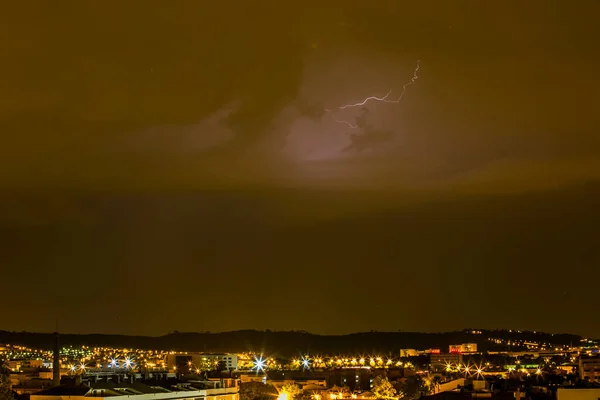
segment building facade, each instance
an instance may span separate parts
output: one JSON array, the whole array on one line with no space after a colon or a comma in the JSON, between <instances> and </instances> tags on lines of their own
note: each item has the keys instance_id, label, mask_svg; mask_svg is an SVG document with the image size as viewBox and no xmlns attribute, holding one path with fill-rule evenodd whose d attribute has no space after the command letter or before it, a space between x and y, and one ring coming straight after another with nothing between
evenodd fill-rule
<instances>
[{"instance_id":1,"label":"building facade","mask_svg":"<svg viewBox=\"0 0 600 400\"><path fill-rule=\"evenodd\" d=\"M430 369L433 371L445 371L449 367L453 368L463 363L462 353L451 353L447 354L431 354L430 359Z\"/></svg>"},{"instance_id":2,"label":"building facade","mask_svg":"<svg viewBox=\"0 0 600 400\"><path fill-rule=\"evenodd\" d=\"M410 357L414 357L419 355L419 352L415 349L401 349L400 352L400 356L401 358Z\"/></svg>"},{"instance_id":3,"label":"building facade","mask_svg":"<svg viewBox=\"0 0 600 400\"><path fill-rule=\"evenodd\" d=\"M465 344L450 345L449 348L449 353L476 353L477 351L477 344L475 343L463 343Z\"/></svg>"},{"instance_id":4,"label":"building facade","mask_svg":"<svg viewBox=\"0 0 600 400\"><path fill-rule=\"evenodd\" d=\"M238 369L238 357L236 354L222 353L177 353L173 354L169 354L166 361L168 369L182 373L195 373L202 371L218 368L225 371L233 371Z\"/></svg>"},{"instance_id":5,"label":"building facade","mask_svg":"<svg viewBox=\"0 0 600 400\"><path fill-rule=\"evenodd\" d=\"M600 382L600 356L594 356L590 357L586 356L579 356L579 375L582 380L587 380L591 382Z\"/></svg>"}]
</instances>

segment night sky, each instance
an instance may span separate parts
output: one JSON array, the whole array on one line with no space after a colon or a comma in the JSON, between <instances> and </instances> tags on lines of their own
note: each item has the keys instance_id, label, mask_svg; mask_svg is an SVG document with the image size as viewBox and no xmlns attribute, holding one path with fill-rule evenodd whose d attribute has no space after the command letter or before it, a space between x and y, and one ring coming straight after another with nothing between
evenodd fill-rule
<instances>
[{"instance_id":1,"label":"night sky","mask_svg":"<svg viewBox=\"0 0 600 400\"><path fill-rule=\"evenodd\" d=\"M598 3L587 1L204 1L60 1L8 2L0 13L0 257L3 306L0 329L52 331L58 319L61 331L159 335L172 331L220 331L240 329L304 330L329 334L369 330L442 331L468 327L525 329L599 336L598 285L600 278L600 177ZM353 148L352 129L337 118L353 122L362 111L375 131L366 149ZM418 78L397 104L370 101L364 106L341 110L337 107L391 91L398 96L419 65Z\"/></svg>"}]
</instances>

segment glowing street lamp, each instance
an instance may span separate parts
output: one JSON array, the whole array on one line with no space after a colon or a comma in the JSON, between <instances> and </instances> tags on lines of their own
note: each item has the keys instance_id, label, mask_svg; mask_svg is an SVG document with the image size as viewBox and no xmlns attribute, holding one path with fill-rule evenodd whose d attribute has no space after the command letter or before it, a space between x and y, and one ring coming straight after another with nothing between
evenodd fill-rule
<instances>
[{"instance_id":1,"label":"glowing street lamp","mask_svg":"<svg viewBox=\"0 0 600 400\"><path fill-rule=\"evenodd\" d=\"M304 369L309 369L310 367L310 360L307 358L303 358L302 361L302 365Z\"/></svg>"},{"instance_id":2,"label":"glowing street lamp","mask_svg":"<svg viewBox=\"0 0 600 400\"><path fill-rule=\"evenodd\" d=\"M256 369L256 372L263 372L265 368L265 360L261 357L255 357L253 369ZM284 400L286 399L281 399Z\"/></svg>"}]
</instances>

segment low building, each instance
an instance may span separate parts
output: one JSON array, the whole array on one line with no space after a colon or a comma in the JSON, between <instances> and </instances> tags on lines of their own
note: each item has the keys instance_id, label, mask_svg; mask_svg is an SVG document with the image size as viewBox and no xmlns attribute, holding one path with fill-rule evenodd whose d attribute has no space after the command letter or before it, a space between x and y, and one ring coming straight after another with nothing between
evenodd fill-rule
<instances>
[{"instance_id":1,"label":"low building","mask_svg":"<svg viewBox=\"0 0 600 400\"><path fill-rule=\"evenodd\" d=\"M122 383L102 382L104 383L93 384L89 386L82 385L72 386L57 386L31 395L29 400L63 400L68 398L70 400L85 400L92 398L101 400L105 399L110 400L120 397L124 400L183 400L187 399L194 400L239 400L238 386L210 389L201 388L200 386L187 384L183 385L175 385L167 388L160 386L150 386L139 382L129 383Z\"/></svg>"},{"instance_id":2,"label":"low building","mask_svg":"<svg viewBox=\"0 0 600 400\"><path fill-rule=\"evenodd\" d=\"M448 354L431 354L430 359L430 369L433 371L444 371L448 368L454 368L459 365L463 363L462 353L450 353Z\"/></svg>"},{"instance_id":3,"label":"low building","mask_svg":"<svg viewBox=\"0 0 600 400\"><path fill-rule=\"evenodd\" d=\"M465 344L450 345L449 348L449 353L476 353L477 351L477 344L475 343L463 343Z\"/></svg>"},{"instance_id":4,"label":"low building","mask_svg":"<svg viewBox=\"0 0 600 400\"><path fill-rule=\"evenodd\" d=\"M559 388L557 391L557 400L596 400L600 399L600 388Z\"/></svg>"},{"instance_id":5,"label":"low building","mask_svg":"<svg viewBox=\"0 0 600 400\"><path fill-rule=\"evenodd\" d=\"M414 357L419 355L419 352L415 349L401 349L400 352L400 356L401 358L408 357Z\"/></svg>"},{"instance_id":6,"label":"low building","mask_svg":"<svg viewBox=\"0 0 600 400\"><path fill-rule=\"evenodd\" d=\"M260 382L266 384L268 378L266 374L242 374L238 376L241 382L241 383L258 382Z\"/></svg>"},{"instance_id":7,"label":"low building","mask_svg":"<svg viewBox=\"0 0 600 400\"><path fill-rule=\"evenodd\" d=\"M177 354L169 354L167 357L167 365L169 370L176 370L182 373L193 373L199 370L204 370L208 368L213 368L218 367L224 370L234 371L238 369L238 357L236 354L220 353L179 353Z\"/></svg>"},{"instance_id":8,"label":"low building","mask_svg":"<svg viewBox=\"0 0 600 400\"><path fill-rule=\"evenodd\" d=\"M451 381L440 384L436 391L437 393L453 391L457 390L459 387L463 387L465 384L466 379L464 378L460 378Z\"/></svg>"},{"instance_id":9,"label":"low building","mask_svg":"<svg viewBox=\"0 0 600 400\"><path fill-rule=\"evenodd\" d=\"M21 381L17 385L13 385L12 388L13 391L20 395L27 394L34 394L42 391L51 387L52 387L52 379L42 379L34 378L29 380Z\"/></svg>"},{"instance_id":10,"label":"low building","mask_svg":"<svg viewBox=\"0 0 600 400\"><path fill-rule=\"evenodd\" d=\"M327 379L294 379L292 380L271 380L268 382L274 386L274 387L279 388L287 384L294 384L302 388L310 386L314 386L327 389Z\"/></svg>"}]
</instances>

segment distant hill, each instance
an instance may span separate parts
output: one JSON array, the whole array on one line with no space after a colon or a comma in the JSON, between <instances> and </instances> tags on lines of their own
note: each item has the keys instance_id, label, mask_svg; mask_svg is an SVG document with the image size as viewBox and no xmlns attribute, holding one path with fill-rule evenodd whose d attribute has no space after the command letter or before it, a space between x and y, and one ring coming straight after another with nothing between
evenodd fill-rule
<instances>
[{"instance_id":1,"label":"distant hill","mask_svg":"<svg viewBox=\"0 0 600 400\"><path fill-rule=\"evenodd\" d=\"M98 334L61 334L61 345L66 346L101 346L186 351L223 352L243 352L252 351L271 356L287 357L305 353L316 354L398 354L399 350L405 348L423 349L438 348L446 352L450 344L477 343L481 351L509 349L507 345L494 343L490 338L499 338L512 343L527 342L549 343L553 346L578 344L582 338L578 335L566 334L552 334L536 332L522 332L503 330L476 330L481 333L473 334L471 328L461 331L437 333L399 332L367 332L344 335L318 335L300 331L267 331L246 330L218 333L194 333L174 332L159 337ZM51 349L53 345L53 335L49 333L37 333L0 331L0 343L18 344L30 347ZM511 346L515 350L520 350L520 346Z\"/></svg>"}]
</instances>

